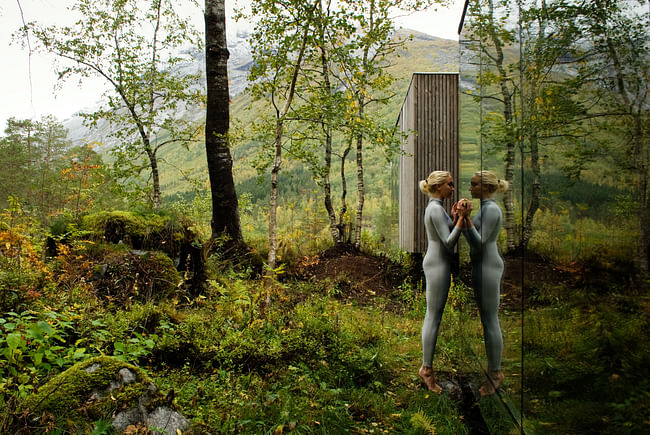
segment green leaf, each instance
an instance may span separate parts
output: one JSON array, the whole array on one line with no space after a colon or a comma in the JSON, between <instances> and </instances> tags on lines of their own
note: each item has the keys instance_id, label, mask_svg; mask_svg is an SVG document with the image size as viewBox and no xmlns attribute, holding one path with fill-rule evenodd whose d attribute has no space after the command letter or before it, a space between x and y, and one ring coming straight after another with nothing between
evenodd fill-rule
<instances>
[{"instance_id":1,"label":"green leaf","mask_svg":"<svg viewBox=\"0 0 650 435\"><path fill-rule=\"evenodd\" d=\"M42 352L37 352L32 355L32 359L35 365L39 366L42 362L44 355Z\"/></svg>"},{"instance_id":2,"label":"green leaf","mask_svg":"<svg viewBox=\"0 0 650 435\"><path fill-rule=\"evenodd\" d=\"M10 350L13 352L20 346L21 346L25 343L24 340L23 336L19 333L11 333L7 335L6 341Z\"/></svg>"}]
</instances>

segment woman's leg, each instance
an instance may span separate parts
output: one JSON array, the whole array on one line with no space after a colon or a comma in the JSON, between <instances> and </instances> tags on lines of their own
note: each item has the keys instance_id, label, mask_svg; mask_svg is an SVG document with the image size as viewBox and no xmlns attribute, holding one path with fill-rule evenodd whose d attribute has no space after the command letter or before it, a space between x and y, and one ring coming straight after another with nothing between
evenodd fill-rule
<instances>
[{"instance_id":1,"label":"woman's leg","mask_svg":"<svg viewBox=\"0 0 650 435\"><path fill-rule=\"evenodd\" d=\"M484 332L484 336L488 363L488 370L493 371L500 370L503 346L503 342L498 315L498 311L500 296L500 282L503 268L496 267L489 270L483 270L481 282L479 308Z\"/></svg>"},{"instance_id":2,"label":"woman's leg","mask_svg":"<svg viewBox=\"0 0 650 435\"><path fill-rule=\"evenodd\" d=\"M433 356L435 352L439 327L442 317L448 294L450 282L449 274L440 276L440 275L427 274L427 283L426 294L427 308L422 328L423 367L432 367Z\"/></svg>"},{"instance_id":3,"label":"woman's leg","mask_svg":"<svg viewBox=\"0 0 650 435\"><path fill-rule=\"evenodd\" d=\"M422 366L418 373L429 390L439 394L443 390L436 382L432 367L433 357L437 342L438 331L448 294L450 282L450 275L446 268L438 268L429 271L425 274L427 283L426 294L427 308L425 317L422 328L422 339L423 359Z\"/></svg>"},{"instance_id":4,"label":"woman's leg","mask_svg":"<svg viewBox=\"0 0 650 435\"><path fill-rule=\"evenodd\" d=\"M475 279L475 293L483 327L484 338L488 364L488 381L481 387L480 391L482 395L493 394L504 379L503 373L501 371L501 365L503 346L503 340L498 317L498 311L500 295L500 283L503 267L497 264L492 267L486 267L484 264L479 273L479 279Z\"/></svg>"}]
</instances>

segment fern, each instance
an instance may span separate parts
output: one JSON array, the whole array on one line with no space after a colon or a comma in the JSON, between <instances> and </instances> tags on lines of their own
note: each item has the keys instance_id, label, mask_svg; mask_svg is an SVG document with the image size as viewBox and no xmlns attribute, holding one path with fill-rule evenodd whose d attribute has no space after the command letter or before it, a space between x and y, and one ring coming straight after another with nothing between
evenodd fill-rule
<instances>
[{"instance_id":1,"label":"fern","mask_svg":"<svg viewBox=\"0 0 650 435\"><path fill-rule=\"evenodd\" d=\"M427 433L431 435L435 435L436 431L435 429L435 425L432 419L419 408L418 411L414 413L411 417L410 421L414 428L423 430Z\"/></svg>"}]
</instances>

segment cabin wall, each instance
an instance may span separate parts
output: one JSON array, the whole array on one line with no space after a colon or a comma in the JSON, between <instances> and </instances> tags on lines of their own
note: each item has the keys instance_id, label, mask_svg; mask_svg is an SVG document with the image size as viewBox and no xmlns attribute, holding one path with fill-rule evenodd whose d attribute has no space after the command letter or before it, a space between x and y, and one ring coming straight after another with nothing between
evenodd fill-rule
<instances>
[{"instance_id":1,"label":"cabin wall","mask_svg":"<svg viewBox=\"0 0 650 435\"><path fill-rule=\"evenodd\" d=\"M402 140L402 154L400 158L399 231L400 249L414 253L425 253L427 246L427 240L423 220L424 211L428 202L429 198L419 191L418 182L426 178L433 170L446 170L450 172L458 186L459 161L459 78L457 73L414 73L397 122L402 132L407 133L407 137ZM458 198L457 189L451 199L445 201L445 206L450 214L451 206Z\"/></svg>"}]
</instances>

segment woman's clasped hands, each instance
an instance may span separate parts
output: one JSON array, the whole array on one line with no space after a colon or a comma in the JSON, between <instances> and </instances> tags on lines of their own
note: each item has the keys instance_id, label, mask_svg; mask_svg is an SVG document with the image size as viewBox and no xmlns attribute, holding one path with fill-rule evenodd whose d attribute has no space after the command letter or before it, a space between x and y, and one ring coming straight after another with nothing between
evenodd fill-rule
<instances>
[{"instance_id":1,"label":"woman's clasped hands","mask_svg":"<svg viewBox=\"0 0 650 435\"><path fill-rule=\"evenodd\" d=\"M465 198L461 199L452 205L452 213L453 219L457 226L461 226L465 228L470 227L471 223L470 215L472 210L472 202Z\"/></svg>"}]
</instances>

